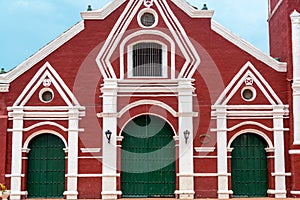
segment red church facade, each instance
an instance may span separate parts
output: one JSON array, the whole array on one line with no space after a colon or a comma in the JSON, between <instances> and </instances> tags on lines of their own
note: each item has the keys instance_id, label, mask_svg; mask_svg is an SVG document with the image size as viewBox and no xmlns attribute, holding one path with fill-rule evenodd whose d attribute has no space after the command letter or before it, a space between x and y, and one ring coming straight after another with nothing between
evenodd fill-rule
<instances>
[{"instance_id":1,"label":"red church facade","mask_svg":"<svg viewBox=\"0 0 300 200\"><path fill-rule=\"evenodd\" d=\"M6 184L11 192L10 199L32 198L103 199L113 199L131 197L174 197L182 199L204 198L257 197L273 197L277 198L300 197L300 95L300 44L300 24L299 3L286 0L269 2L269 17L271 57L262 52L212 20L214 11L196 9L183 0L114 0L101 10L82 12L82 20L14 69L0 76L0 131L0 182Z\"/></svg>"}]
</instances>

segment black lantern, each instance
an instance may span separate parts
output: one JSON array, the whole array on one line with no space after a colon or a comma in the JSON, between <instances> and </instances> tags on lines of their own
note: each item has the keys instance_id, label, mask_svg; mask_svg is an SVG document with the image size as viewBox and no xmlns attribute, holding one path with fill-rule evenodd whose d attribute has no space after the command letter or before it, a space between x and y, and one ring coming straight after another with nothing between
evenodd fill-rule
<instances>
[{"instance_id":1,"label":"black lantern","mask_svg":"<svg viewBox=\"0 0 300 200\"><path fill-rule=\"evenodd\" d=\"M107 130L105 133L107 140L108 138L108 143L110 144L111 137L112 133L110 130Z\"/></svg>"},{"instance_id":2,"label":"black lantern","mask_svg":"<svg viewBox=\"0 0 300 200\"><path fill-rule=\"evenodd\" d=\"M186 130L185 132L184 130L184 136L186 144L188 139L189 138L190 132L191 131Z\"/></svg>"}]
</instances>

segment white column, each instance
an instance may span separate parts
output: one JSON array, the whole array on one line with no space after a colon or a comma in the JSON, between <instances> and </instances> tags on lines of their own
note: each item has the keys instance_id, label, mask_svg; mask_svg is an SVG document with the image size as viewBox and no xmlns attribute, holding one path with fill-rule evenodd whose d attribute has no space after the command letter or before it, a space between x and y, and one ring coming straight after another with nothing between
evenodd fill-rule
<instances>
[{"instance_id":1,"label":"white column","mask_svg":"<svg viewBox=\"0 0 300 200\"><path fill-rule=\"evenodd\" d=\"M300 14L296 11L295 11L291 14L292 30L292 47L293 67L293 86L292 84L293 92L293 102L294 130L294 144L300 144Z\"/></svg>"},{"instance_id":2,"label":"white column","mask_svg":"<svg viewBox=\"0 0 300 200\"><path fill-rule=\"evenodd\" d=\"M105 80L104 85L101 90L103 94L103 119L102 142L102 149L103 153L102 164L102 171L103 175L102 180L102 199L117 199L117 195L120 195L121 193L117 191L117 143L116 139L117 133L117 115L116 117L117 109L117 86L118 88L117 80ZM109 144L105 132L108 131L112 132L110 142Z\"/></svg>"},{"instance_id":3,"label":"white column","mask_svg":"<svg viewBox=\"0 0 300 200\"><path fill-rule=\"evenodd\" d=\"M194 199L194 179L193 174L194 174L193 151L193 96L194 88L192 85L192 80L188 80L184 79L185 80L179 80L178 85L179 92L178 96L179 124L179 130L178 134L179 138L179 189L178 193L180 199ZM184 135L185 130L190 132L189 137L186 142Z\"/></svg>"},{"instance_id":4,"label":"white column","mask_svg":"<svg viewBox=\"0 0 300 200\"><path fill-rule=\"evenodd\" d=\"M229 199L228 181L228 177L227 150L227 130L226 132L227 127L227 123L226 110L225 106L221 106L216 108L217 122L217 160L218 180L218 198L221 199Z\"/></svg>"},{"instance_id":5,"label":"white column","mask_svg":"<svg viewBox=\"0 0 300 200\"><path fill-rule=\"evenodd\" d=\"M285 158L284 153L285 155L284 148L284 127L283 122L284 106L275 106L273 110L273 122L274 132L273 130L274 138L274 144L275 150L274 157L275 155L274 165L275 173L273 174L275 177L275 197L278 198L286 198L286 186L285 175L286 177L285 168Z\"/></svg>"},{"instance_id":6,"label":"white column","mask_svg":"<svg viewBox=\"0 0 300 200\"><path fill-rule=\"evenodd\" d=\"M78 136L79 122L78 124L79 118L79 110L76 108L70 108L69 111L69 121L68 125L69 129L68 134L68 164L67 185L67 191L64 192L64 196L65 194L67 199L77 199L78 192L77 190L77 186L78 166Z\"/></svg>"},{"instance_id":7,"label":"white column","mask_svg":"<svg viewBox=\"0 0 300 200\"><path fill-rule=\"evenodd\" d=\"M12 140L12 144L11 175L11 185L10 189L11 189L10 199L14 200L18 200L21 199L21 188L22 158L22 147L23 131L22 133L23 127L23 109L20 107L14 107L12 113L9 114L13 117L13 125Z\"/></svg>"}]
</instances>

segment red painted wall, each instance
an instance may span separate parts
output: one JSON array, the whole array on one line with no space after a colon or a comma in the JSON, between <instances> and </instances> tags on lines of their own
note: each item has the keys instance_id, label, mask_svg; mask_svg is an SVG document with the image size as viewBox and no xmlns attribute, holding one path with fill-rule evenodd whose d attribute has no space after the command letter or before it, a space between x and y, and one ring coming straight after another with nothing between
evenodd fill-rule
<instances>
[{"instance_id":1,"label":"red painted wall","mask_svg":"<svg viewBox=\"0 0 300 200\"><path fill-rule=\"evenodd\" d=\"M211 132L211 128L215 128L215 121L211 121L211 107L225 88L244 65L250 61L272 87L275 92L285 104L289 103L289 97L286 92L287 88L286 74L277 72L271 68L211 30L211 19L192 19L180 9L170 2L170 6L184 28L187 34L196 48L201 58L201 63L194 75L195 83L194 111L198 111L199 117L194 119L194 128L195 132L194 143L195 147L204 146L208 147L216 146L216 132ZM85 131L79 134L80 140L79 148L94 147L102 147L102 119L95 116L102 111L102 101L100 89L103 80L95 60L104 42L124 8L124 4L104 20L85 20L85 29L80 33L12 82L9 93L1 93L0 99L3 103L4 107L11 106L41 66L47 61L52 65L79 101L81 105L86 107L86 115L80 122L80 127ZM288 5L284 2L281 9L270 19L270 34L271 56L279 57L284 61L290 61L290 40L288 31L284 32L281 30L288 30L289 26L288 15L284 10ZM0 161L0 182L3 181L3 173L10 173L11 145L11 138L7 136L6 128L12 128L12 123L5 118L0 118L0 137L5 139L0 140L0 150L1 154ZM145 113L153 113L163 116L172 126L177 133L178 129L177 119L168 112L156 106L140 106L130 110L121 117L118 122L118 132L120 133L127 122L135 116ZM217 197L217 177L195 177L195 198ZM78 184L79 190L79 198L100 198L101 188L101 178L79 178ZM176 110L178 109L177 98L173 97L157 97L140 98L136 97L119 97L118 102L118 110L137 100L145 99L162 101ZM101 159L79 159L79 174L85 174L94 173L101 174L102 170ZM195 173L217 173L217 163L216 158L208 158L202 159L194 158ZM240 95L240 89L230 102L231 105L240 104L246 105L252 104L268 104L268 102L258 87L254 85L257 91L257 98L251 103L243 101ZM176 71L179 72L185 60L176 44ZM40 127L24 134L24 141L33 133L44 128L55 130L63 135L67 139L67 134L53 127ZM118 58L110 60L118 76L120 73L119 68L120 62ZM28 105L44 105L39 101L37 92L28 103ZM134 21L130 24L129 29L134 30L141 30L134 17ZM47 105L60 105L65 104L60 97ZM249 126L228 133L228 141L235 133L244 128L254 128L260 130L260 128ZM164 30L168 28L160 16L158 28ZM229 120L228 127L234 126L244 120ZM264 120L256 120L271 128L272 121ZM25 128L37 122L25 122ZM274 180L270 177L270 186L274 187ZM67 127L67 122L58 121L63 126ZM79 156L92 156L83 153L79 152ZM207 155L216 156L216 151ZM279 19L286 19L286 22L279 22ZM272 139L272 133L265 133ZM194 152L194 156L201 156L201 154ZM24 178L23 183L26 190L26 182ZM26 165L23 171L26 175ZM209 138L207 143L202 141ZM53 87L54 93L58 92ZM287 126L290 121L286 120Z\"/></svg>"}]
</instances>

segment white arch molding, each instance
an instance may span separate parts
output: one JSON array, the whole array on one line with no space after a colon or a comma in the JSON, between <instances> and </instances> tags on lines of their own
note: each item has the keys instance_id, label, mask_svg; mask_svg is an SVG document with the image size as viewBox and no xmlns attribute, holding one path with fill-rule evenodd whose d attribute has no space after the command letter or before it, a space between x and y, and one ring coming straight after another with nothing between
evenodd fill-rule
<instances>
[{"instance_id":1,"label":"white arch molding","mask_svg":"<svg viewBox=\"0 0 300 200\"><path fill-rule=\"evenodd\" d=\"M68 148L68 146L67 142L63 136L59 133L55 131L47 129L43 129L45 130L41 130L34 133L29 136L25 141L23 147L23 149L28 149L29 144L33 138L35 138L37 136L44 134L50 134L54 135L58 137L62 140L64 144L66 149Z\"/></svg>"},{"instance_id":2,"label":"white arch molding","mask_svg":"<svg viewBox=\"0 0 300 200\"><path fill-rule=\"evenodd\" d=\"M140 30L142 31L137 31L131 34L124 39L120 45L120 78L121 80L124 79L124 75L125 67L124 58L125 46L127 42L131 39L132 39L141 35L146 35L144 34L150 35L154 35L162 37L170 43L171 49L169 50L171 54L171 61L170 59L171 67L171 79L174 79L175 77L175 43L170 36L163 32L158 30ZM163 45L164 49L162 50L168 52L167 45L159 41L155 41L156 42ZM142 40L129 44L129 46L136 43L146 41L153 41L155 40ZM165 61L164 63L168 63L167 58L169 56L166 56Z\"/></svg>"},{"instance_id":3,"label":"white arch molding","mask_svg":"<svg viewBox=\"0 0 300 200\"><path fill-rule=\"evenodd\" d=\"M264 133L255 129L246 129L242 130L238 132L232 136L228 143L228 149L230 149L232 144L235 139L241 135L248 133L253 134L259 135L260 136L265 140L268 145L268 148L274 148L274 147L270 138Z\"/></svg>"},{"instance_id":4,"label":"white arch molding","mask_svg":"<svg viewBox=\"0 0 300 200\"><path fill-rule=\"evenodd\" d=\"M129 104L122 109L119 113L118 116L119 118L125 114L126 112L135 107L142 105L152 105L160 107L168 111L172 116L177 117L178 117L178 114L173 108L166 104L160 101L154 100L140 100Z\"/></svg>"},{"instance_id":5,"label":"white arch molding","mask_svg":"<svg viewBox=\"0 0 300 200\"><path fill-rule=\"evenodd\" d=\"M178 136L178 134L175 129L172 123L168 120L166 118L154 113L141 113L139 114L134 116L129 119L125 122L123 126L120 130L119 134L117 135L120 137L122 137L122 135L121 135L123 131L127 124L135 118L143 115L152 115L160 118L164 120L172 129L174 135L174 139L176 139Z\"/></svg>"}]
</instances>

